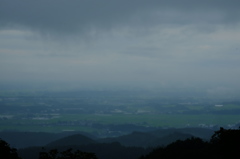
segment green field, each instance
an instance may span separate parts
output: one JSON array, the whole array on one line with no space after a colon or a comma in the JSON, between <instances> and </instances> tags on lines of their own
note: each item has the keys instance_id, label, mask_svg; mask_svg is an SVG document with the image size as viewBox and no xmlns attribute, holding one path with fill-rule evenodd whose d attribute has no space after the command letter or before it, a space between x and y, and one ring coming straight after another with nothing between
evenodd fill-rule
<instances>
[{"instance_id":1,"label":"green field","mask_svg":"<svg viewBox=\"0 0 240 159\"><path fill-rule=\"evenodd\" d=\"M225 103L223 99L210 99L206 97L181 97L163 96L159 94L150 94L142 92L140 94L136 92L114 92L110 91L76 92L16 92L0 92L0 131L14 130L19 131L30 131L59 132L67 130L94 132L108 131L110 126L120 125L119 130L121 132L121 125L139 126L143 128L153 127L154 128L166 128L173 127L177 128L184 127L207 127L236 125L240 123L240 101L227 99Z\"/></svg>"},{"instance_id":2,"label":"green field","mask_svg":"<svg viewBox=\"0 0 240 159\"><path fill-rule=\"evenodd\" d=\"M89 132L94 131L99 131L99 128L95 128L93 124L99 124L106 125L113 124L117 125L126 124L131 124L143 126L160 127L177 127L175 128L191 126L189 127L206 126L217 125L222 126L226 126L230 124L236 124L240 122L240 116L238 115L194 115L172 114L162 114L156 115L146 114L138 115L118 114L114 115L92 114L86 114L82 115L74 114L67 115L60 115L59 118L49 119L39 120L41 119L25 119L17 120L12 118L5 120L0 120L0 131L8 130L27 131L36 131L53 132L57 132L66 130L83 131Z\"/></svg>"}]
</instances>

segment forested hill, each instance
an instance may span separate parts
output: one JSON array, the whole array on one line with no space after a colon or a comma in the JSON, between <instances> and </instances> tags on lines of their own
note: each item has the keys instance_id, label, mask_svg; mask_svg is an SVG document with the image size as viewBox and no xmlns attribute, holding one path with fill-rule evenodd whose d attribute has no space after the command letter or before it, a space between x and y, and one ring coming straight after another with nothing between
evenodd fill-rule
<instances>
[{"instance_id":1,"label":"forested hill","mask_svg":"<svg viewBox=\"0 0 240 159\"><path fill-rule=\"evenodd\" d=\"M48 147L61 146L65 146L80 145L87 145L97 143L97 142L92 139L80 134L76 134L74 135L73 135L63 138L60 139L52 142L46 145Z\"/></svg>"},{"instance_id":2,"label":"forested hill","mask_svg":"<svg viewBox=\"0 0 240 159\"><path fill-rule=\"evenodd\" d=\"M99 142L103 143L107 143L118 142L125 146L129 146L142 147L146 148L149 147L163 146L171 143L177 140L183 140L192 137L192 135L179 132L172 132L163 136L164 137L159 137L150 133L136 132L134 132L128 135L124 135L119 137L111 138L106 138L98 140Z\"/></svg>"},{"instance_id":3,"label":"forested hill","mask_svg":"<svg viewBox=\"0 0 240 159\"><path fill-rule=\"evenodd\" d=\"M55 133L33 132L0 132L0 138L8 142L12 146L16 148L24 148L34 146L45 146L50 143L69 136L79 134L79 136L74 136L76 141L79 140L80 134L84 136L89 138L89 140L94 140L94 142L105 143L118 142L125 146L133 146L142 147L157 146L161 145L161 146L169 144L179 139L183 140L192 136L201 138L205 140L209 140L211 136L215 131L211 129L201 128L181 128L177 129L173 128L167 129L158 129L153 131L143 132L138 132L136 131L132 133L121 136L114 137L108 138L97 138L89 134L81 132L73 132ZM82 143L82 138L80 143L79 141L78 144ZM74 143L71 144L75 145Z\"/></svg>"},{"instance_id":4,"label":"forested hill","mask_svg":"<svg viewBox=\"0 0 240 159\"><path fill-rule=\"evenodd\" d=\"M92 138L94 138L94 137L86 133L80 132L71 132L55 133L37 132L20 132L14 131L16 132L10 131L2 131L4 132L0 132L0 138L6 141L12 146L16 148L24 148L32 146L43 146L49 143L62 138L76 134L80 134L79 133L85 136Z\"/></svg>"},{"instance_id":5,"label":"forested hill","mask_svg":"<svg viewBox=\"0 0 240 159\"><path fill-rule=\"evenodd\" d=\"M231 129L227 130L222 128L218 131L216 131L209 142L204 141L199 138L192 138L181 141L179 140L170 144L165 147L160 147L154 150L146 156L143 156L139 159L172 159L176 158L181 159L186 159L190 158L199 159L232 159L239 158L240 146L240 129L236 130Z\"/></svg>"},{"instance_id":6,"label":"forested hill","mask_svg":"<svg viewBox=\"0 0 240 159\"><path fill-rule=\"evenodd\" d=\"M178 158L182 159L191 158L200 159L204 158L208 159L216 159L235 158L239 155L240 141L240 129L227 129L222 128L214 133L209 141L205 141L201 139L196 137L192 137L184 140L178 140L172 143L165 146L159 146L152 149L148 148L148 149L141 147L129 147L123 146L119 143L115 142L111 143L92 143L93 140L84 136L80 135L75 135L58 140L55 144L51 146L41 147L31 147L23 149L19 149L17 154L16 149L10 147L4 140L0 140L0 159L7 155L14 159L19 159L18 155L23 159L66 159L70 158L73 159L81 157L83 159L126 159L160 159L158 158L167 159ZM73 141L74 145L61 143L61 145L56 145L59 142L66 142L67 138L72 140L75 138L84 139L85 143L81 141L81 145L75 145L79 142Z\"/></svg>"}]
</instances>

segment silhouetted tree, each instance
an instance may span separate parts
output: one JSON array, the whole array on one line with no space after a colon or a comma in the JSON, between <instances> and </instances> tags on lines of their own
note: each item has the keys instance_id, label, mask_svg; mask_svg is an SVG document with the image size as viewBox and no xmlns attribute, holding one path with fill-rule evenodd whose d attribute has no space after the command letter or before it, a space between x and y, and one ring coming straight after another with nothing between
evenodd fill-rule
<instances>
[{"instance_id":1,"label":"silhouetted tree","mask_svg":"<svg viewBox=\"0 0 240 159\"><path fill-rule=\"evenodd\" d=\"M0 159L20 159L20 157L18 157L17 150L15 148L11 148L9 144L5 141L1 139L0 140Z\"/></svg>"},{"instance_id":2,"label":"silhouetted tree","mask_svg":"<svg viewBox=\"0 0 240 159\"><path fill-rule=\"evenodd\" d=\"M215 132L215 133L212 137L210 142L212 143L214 148L215 148L217 154L223 158L234 158L237 156L239 156L240 148L240 129L228 129L220 128L220 130Z\"/></svg>"},{"instance_id":3,"label":"silhouetted tree","mask_svg":"<svg viewBox=\"0 0 240 159\"><path fill-rule=\"evenodd\" d=\"M184 140L184 141L179 140L165 147L163 147L156 149L148 155L145 158L146 159L171 159L176 158L183 159L190 158L199 159L206 158L208 157L208 153L207 155L206 150L208 143L199 138L196 138L192 137L192 138ZM141 158L145 159L144 158L144 157Z\"/></svg>"},{"instance_id":4,"label":"silhouetted tree","mask_svg":"<svg viewBox=\"0 0 240 159\"><path fill-rule=\"evenodd\" d=\"M48 152L40 152L39 157L39 159L57 159L58 151L57 149L53 149Z\"/></svg>"}]
</instances>

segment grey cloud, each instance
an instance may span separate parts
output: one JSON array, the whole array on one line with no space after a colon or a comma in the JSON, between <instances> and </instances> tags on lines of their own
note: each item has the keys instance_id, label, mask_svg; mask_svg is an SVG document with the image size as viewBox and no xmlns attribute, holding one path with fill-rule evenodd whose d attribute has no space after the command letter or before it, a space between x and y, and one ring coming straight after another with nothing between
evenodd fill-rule
<instances>
[{"instance_id":1,"label":"grey cloud","mask_svg":"<svg viewBox=\"0 0 240 159\"><path fill-rule=\"evenodd\" d=\"M205 0L200 1L190 0L171 0L165 1L153 0L149 1L143 0L120 1L116 0L105 0L101 1L93 0L80 0L82 1L74 0L70 1L62 0L43 0L39 1L25 0L1 0L0 4L0 25L2 29L11 26L15 26L28 27L37 31L51 33L75 33L75 31L83 32L87 32L92 29L110 30L115 27L134 25L134 27L146 26L150 26L158 24L182 24L198 22L199 23L234 23L239 22L239 17L240 13L239 8L240 2L237 0L226 1L228 0L211 0L213 1Z\"/></svg>"},{"instance_id":2,"label":"grey cloud","mask_svg":"<svg viewBox=\"0 0 240 159\"><path fill-rule=\"evenodd\" d=\"M0 84L10 81L17 82L51 82L63 81L66 85L82 83L95 84L101 83L110 84L134 84L142 86L148 84L154 87L163 83L170 83L199 85L212 84L223 86L229 84L238 87L239 71L239 44L240 0L234 0L147 0L48 0L0 0ZM54 38L45 39L38 35L49 35ZM59 38L55 35L64 36L64 38ZM90 39L93 34L94 40Z\"/></svg>"}]
</instances>

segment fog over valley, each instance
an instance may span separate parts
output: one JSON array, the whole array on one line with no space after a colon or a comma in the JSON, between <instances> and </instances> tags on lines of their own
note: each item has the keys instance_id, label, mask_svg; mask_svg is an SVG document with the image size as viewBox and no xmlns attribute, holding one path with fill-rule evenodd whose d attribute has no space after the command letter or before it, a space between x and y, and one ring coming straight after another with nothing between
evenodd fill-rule
<instances>
[{"instance_id":1,"label":"fog over valley","mask_svg":"<svg viewBox=\"0 0 240 159\"><path fill-rule=\"evenodd\" d=\"M0 158L6 158L39 159L63 159L67 158L100 159L132 159L179 158L234 158L239 153L240 133L239 135L240 116L240 0L100 0L0 0Z\"/></svg>"}]
</instances>

